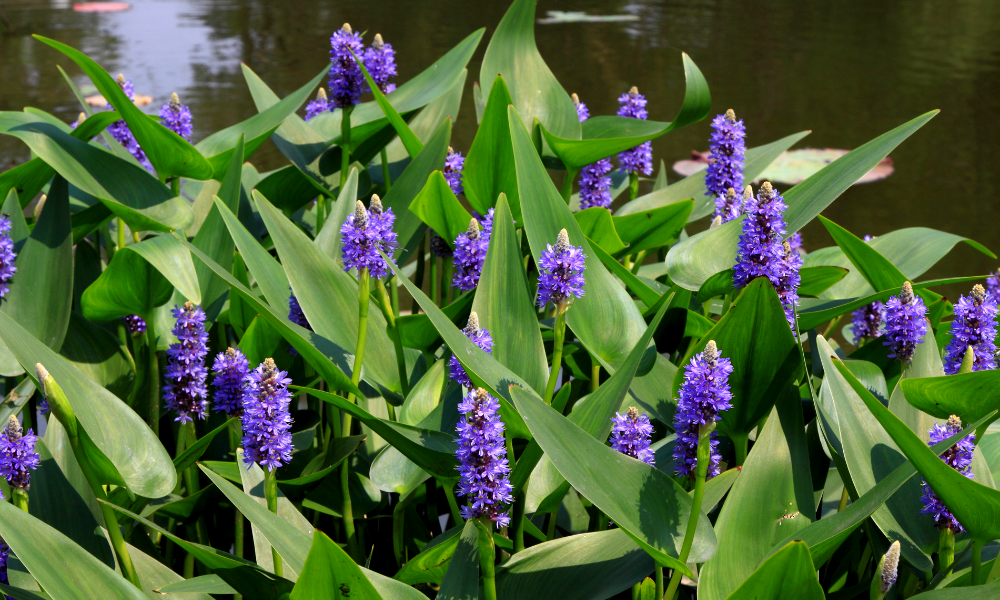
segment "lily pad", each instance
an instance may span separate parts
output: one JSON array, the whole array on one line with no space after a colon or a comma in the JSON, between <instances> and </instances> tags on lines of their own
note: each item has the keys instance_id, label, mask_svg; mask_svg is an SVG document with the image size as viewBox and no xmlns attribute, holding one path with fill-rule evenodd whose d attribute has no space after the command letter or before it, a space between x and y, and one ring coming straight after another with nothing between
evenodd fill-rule
<instances>
[{"instance_id":1,"label":"lily pad","mask_svg":"<svg viewBox=\"0 0 1000 600\"><path fill-rule=\"evenodd\" d=\"M826 166L848 153L848 150L825 148L826 149L803 148L783 152L763 171L755 181L769 181L780 184L793 185L800 183ZM692 158L675 162L672 169L677 173L686 177L706 169L709 161L707 152L692 151ZM884 179L894 173L894 164L891 157L885 157L871 170L854 183L857 184L868 183Z\"/></svg>"}]
</instances>

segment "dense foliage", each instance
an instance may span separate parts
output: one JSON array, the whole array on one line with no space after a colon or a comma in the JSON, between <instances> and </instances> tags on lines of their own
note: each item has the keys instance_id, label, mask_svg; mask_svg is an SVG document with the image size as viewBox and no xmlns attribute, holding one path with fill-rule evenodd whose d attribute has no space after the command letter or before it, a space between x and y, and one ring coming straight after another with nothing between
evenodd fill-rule
<instances>
[{"instance_id":1,"label":"dense foliage","mask_svg":"<svg viewBox=\"0 0 1000 600\"><path fill-rule=\"evenodd\" d=\"M606 91L565 92L533 43L534 1L516 0L490 39L474 94L478 130L469 149L449 145L481 29L409 81L396 82L395 49L366 23L332 33L329 67L284 99L243 66L258 115L190 144L197 118L175 93L154 118L132 104L132 84L58 41L37 38L72 59L109 103L68 126L44 111L0 112L0 131L24 141L34 158L0 175L0 369L7 397L0 406L0 591L15 599L172 598L581 599L993 598L998 596L1000 434L990 428L1000 406L996 355L997 277L972 276L914 282L960 242L996 258L977 242L932 229L911 228L863 239L818 215L936 113L920 116L855 149L792 188L758 179L769 164L808 132L747 149L754 118L727 110L712 119L708 170L669 184L663 165L654 179L651 140L711 116L708 85L690 57L682 55L687 92L673 121L650 121L641 89L616 90L618 115L592 115L584 101ZM818 217L838 245L806 253L798 230ZM253 167L253 153L270 138L290 164L265 174ZM944 284L971 289L954 304L933 289Z\"/></svg>"}]
</instances>

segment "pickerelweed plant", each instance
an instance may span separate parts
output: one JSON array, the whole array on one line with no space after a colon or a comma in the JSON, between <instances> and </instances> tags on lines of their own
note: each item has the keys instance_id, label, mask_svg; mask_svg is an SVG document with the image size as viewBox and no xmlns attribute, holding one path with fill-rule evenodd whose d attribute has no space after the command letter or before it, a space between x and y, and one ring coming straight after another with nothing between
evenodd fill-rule
<instances>
[{"instance_id":1,"label":"pickerelweed plant","mask_svg":"<svg viewBox=\"0 0 1000 600\"><path fill-rule=\"evenodd\" d=\"M36 38L66 56L68 81L89 81L110 105L63 126L45 111L0 112L0 132L25 142L25 162L0 174L0 361L5 395L0 407L0 583L9 598L146 598L150 593L207 598L546 598L696 600L997 595L988 546L1000 539L997 441L997 273L929 279L943 234L911 227L864 240L819 214L936 114L919 115L865 144L868 124L845 119L839 135L858 142L853 150L796 185L763 177L767 162L806 135L757 140L764 114L711 106L708 84L690 55L680 54L685 93L675 114L661 112L664 72L633 71L621 89L582 89L570 97L534 44L535 2L515 0L486 45L478 30L433 63L418 66L422 53L375 33L389 22L345 24L314 50L324 69L282 99L246 66L242 67L259 112L214 133L176 95L139 108L131 84L60 41ZM674 182L653 170L653 141L683 126L708 149L706 170ZM250 178L269 136L288 164ZM803 248L800 229L823 226L836 246ZM473 56L483 67L467 77Z\"/></svg>"}]
</instances>

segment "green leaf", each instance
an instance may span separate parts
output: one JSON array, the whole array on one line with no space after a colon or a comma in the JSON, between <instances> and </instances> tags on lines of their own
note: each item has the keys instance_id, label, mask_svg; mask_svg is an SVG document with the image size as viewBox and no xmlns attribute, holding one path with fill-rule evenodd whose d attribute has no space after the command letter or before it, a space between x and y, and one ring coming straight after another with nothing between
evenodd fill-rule
<instances>
[{"instance_id":1,"label":"green leaf","mask_svg":"<svg viewBox=\"0 0 1000 600\"><path fill-rule=\"evenodd\" d=\"M43 364L64 390L83 428L95 446L93 450L107 459L127 486L135 494L151 498L163 496L170 492L176 484L176 475L168 454L139 415L112 394L91 380L64 359L35 339L8 316L0 314L0 337L31 378L35 379L35 364Z\"/></svg>"},{"instance_id":2,"label":"green leaf","mask_svg":"<svg viewBox=\"0 0 1000 600\"><path fill-rule=\"evenodd\" d=\"M616 230L616 225L613 220L610 211L602 207L592 207L573 214L582 232L590 241L595 243L603 250L609 254L617 254L626 249L627 245L622 240Z\"/></svg>"},{"instance_id":3,"label":"green leaf","mask_svg":"<svg viewBox=\"0 0 1000 600\"><path fill-rule=\"evenodd\" d=\"M361 600L381 600L381 597L353 560L335 543L321 531L316 531L313 536L313 541L299 578L290 596L291 600L309 600L315 598L330 598L341 596Z\"/></svg>"},{"instance_id":4,"label":"green leaf","mask_svg":"<svg viewBox=\"0 0 1000 600\"><path fill-rule=\"evenodd\" d=\"M350 171L346 182L339 194L323 227L315 238L314 242L322 252L335 261L341 258L341 237L340 230L349 215L353 214L356 204L359 176L357 167L352 167ZM259 190L264 197L269 197L263 190Z\"/></svg>"},{"instance_id":5,"label":"green leaf","mask_svg":"<svg viewBox=\"0 0 1000 600\"><path fill-rule=\"evenodd\" d=\"M171 592L157 592L170 585L185 582L183 578L156 558L148 555L137 548L129 544L128 549L144 591L150 596L167 600L212 600L211 596L204 592L179 594Z\"/></svg>"},{"instance_id":6,"label":"green leaf","mask_svg":"<svg viewBox=\"0 0 1000 600\"><path fill-rule=\"evenodd\" d=\"M817 352L823 363L825 375L823 389L816 407L822 416L826 438L848 472L840 471L853 497L863 496L907 460L893 441L864 408L858 395L853 392L846 379L838 374L830 358L836 355L823 336L817 336ZM887 537L900 541L903 557L920 569L929 569L932 563L925 554L931 550L938 538L929 515L921 515L920 484L916 479L910 479L871 516ZM861 361L850 361L871 387L878 387L881 371L869 363Z\"/></svg>"},{"instance_id":7,"label":"green leaf","mask_svg":"<svg viewBox=\"0 0 1000 600\"><path fill-rule=\"evenodd\" d=\"M402 315L396 321L401 333L403 347L424 351L432 351L440 344L441 338L434 325L425 313ZM472 303L476 296L475 291L461 295L451 303L441 309L442 313L458 326L464 328L471 311Z\"/></svg>"},{"instance_id":8,"label":"green leaf","mask_svg":"<svg viewBox=\"0 0 1000 600\"><path fill-rule=\"evenodd\" d=\"M924 598L920 600L991 600L1000 594L1000 580L996 580L985 585L931 590L921 593Z\"/></svg>"},{"instance_id":9,"label":"green leaf","mask_svg":"<svg viewBox=\"0 0 1000 600\"><path fill-rule=\"evenodd\" d=\"M931 488L965 528L973 539L983 542L1000 538L1000 520L996 519L1000 512L1000 492L966 477L946 464L896 416L868 391L839 359L833 359L833 364L850 386L861 399L899 448L914 465Z\"/></svg>"},{"instance_id":10,"label":"green leaf","mask_svg":"<svg viewBox=\"0 0 1000 600\"><path fill-rule=\"evenodd\" d=\"M850 152L784 193L783 197L788 207L784 215L788 237L802 228L856 181L877 164L903 141L939 112L931 111L886 133ZM667 256L668 273L672 281L687 289L696 290L712 275L732 267L736 261L737 244L745 217L740 217L718 227L704 231L674 246Z\"/></svg>"},{"instance_id":11,"label":"green leaf","mask_svg":"<svg viewBox=\"0 0 1000 600\"><path fill-rule=\"evenodd\" d=\"M235 589L230 586L220 577L214 574L199 576L169 584L155 590L157 592L161 594L186 594L191 593L214 594L234 594L238 593Z\"/></svg>"},{"instance_id":12,"label":"green leaf","mask_svg":"<svg viewBox=\"0 0 1000 600\"><path fill-rule=\"evenodd\" d=\"M710 214L715 210L714 199L706 195L705 172L700 171L674 184L656 190L624 205L617 210L617 217L661 207L688 199L694 199L695 206L689 220L694 221ZM804 131L786 137L766 145L746 150L744 176L745 181L753 181L783 152L808 135L811 131Z\"/></svg>"},{"instance_id":13,"label":"green leaf","mask_svg":"<svg viewBox=\"0 0 1000 600\"><path fill-rule=\"evenodd\" d=\"M533 257L538 261L547 244L553 243L561 229L566 228L571 244L581 246L586 257L586 294L576 300L567 314L567 323L588 350L611 373L617 368L646 328L642 316L626 290L619 285L605 268L586 239L576 220L552 183L517 113L509 106L510 135L512 139L520 193L523 198L532 197L533 201L522 206L525 229ZM634 380L632 390L640 404L658 417L672 414L672 400L665 382L671 380L676 369L664 358L658 356L650 371Z\"/></svg>"},{"instance_id":14,"label":"green leaf","mask_svg":"<svg viewBox=\"0 0 1000 600\"><path fill-rule=\"evenodd\" d=\"M812 266L810 267L804 267L800 269L801 283L798 292L800 296L818 296L826 290L840 281L849 274L849 270L844 268L831 266Z\"/></svg>"},{"instance_id":15,"label":"green leaf","mask_svg":"<svg viewBox=\"0 0 1000 600\"><path fill-rule=\"evenodd\" d=\"M500 75L509 85L513 106L529 124L537 119L553 134L563 138L581 139L581 128L576 110L571 100L539 53L535 42L534 27L535 0L515 0L506 13L495 31L484 56L479 81L483 85L482 96L489 99L495 76Z\"/></svg>"},{"instance_id":16,"label":"green leaf","mask_svg":"<svg viewBox=\"0 0 1000 600\"><path fill-rule=\"evenodd\" d=\"M19 413L35 391L34 381L30 378L24 378L18 385L11 390L6 391L6 396L0 403L0 422L7 422L10 416Z\"/></svg>"},{"instance_id":17,"label":"green leaf","mask_svg":"<svg viewBox=\"0 0 1000 600\"><path fill-rule=\"evenodd\" d=\"M472 308L478 315L480 326L490 331L494 341L492 356L503 365L523 378L539 394L543 393L549 374L545 351L523 266L519 241L505 194L501 194L496 206L489 246Z\"/></svg>"},{"instance_id":18,"label":"green leaf","mask_svg":"<svg viewBox=\"0 0 1000 600\"><path fill-rule=\"evenodd\" d=\"M816 570L808 547L805 543L793 541L765 560L733 593L728 596L726 600L780 600L791 597L802 600L822 600L826 597L816 575Z\"/></svg>"},{"instance_id":19,"label":"green leaf","mask_svg":"<svg viewBox=\"0 0 1000 600\"><path fill-rule=\"evenodd\" d=\"M716 522L716 531L719 541L718 550L699 573L698 597L707 600L726 598L749 578L770 549L790 531L800 530L812 522L815 509L808 453L800 399L795 388L789 385L780 395L744 464L740 475L732 487Z\"/></svg>"},{"instance_id":20,"label":"green leaf","mask_svg":"<svg viewBox=\"0 0 1000 600\"><path fill-rule=\"evenodd\" d=\"M193 222L194 215L187 201L175 196L144 169L76 138L44 120L25 113L1 112L0 117L0 131L19 138L40 158L74 186L96 197L116 215L124 219L133 231L166 231L185 228Z\"/></svg>"},{"instance_id":21,"label":"green leaf","mask_svg":"<svg viewBox=\"0 0 1000 600\"><path fill-rule=\"evenodd\" d=\"M541 448L571 485L600 509L659 563L690 574L689 568L677 559L690 514L691 499L679 484L660 471L640 461L624 457L584 431L533 395L516 386L512 386L510 392L516 406ZM716 546L714 533L706 516L698 514L699 521L689 560L703 563L714 553Z\"/></svg>"},{"instance_id":22,"label":"green leaf","mask_svg":"<svg viewBox=\"0 0 1000 600\"><path fill-rule=\"evenodd\" d=\"M60 349L59 353L83 373L119 398L127 399L135 384L136 372L132 356L118 338L103 328L88 321L76 312L70 314L69 329Z\"/></svg>"},{"instance_id":23,"label":"green leaf","mask_svg":"<svg viewBox=\"0 0 1000 600\"><path fill-rule=\"evenodd\" d=\"M349 50L360 69L376 101L390 123L395 130L411 158L415 158L423 148L423 144L410 129L404 120L387 99L373 79L364 64Z\"/></svg>"},{"instance_id":24,"label":"green leaf","mask_svg":"<svg viewBox=\"0 0 1000 600\"><path fill-rule=\"evenodd\" d=\"M444 177L441 171L434 171L430 176L421 191L409 206L409 210L421 219L426 224L441 235L449 245L453 245L456 238L459 234L466 232L469 227L472 216L460 203Z\"/></svg>"},{"instance_id":25,"label":"green leaf","mask_svg":"<svg viewBox=\"0 0 1000 600\"><path fill-rule=\"evenodd\" d=\"M391 445L386 445L372 463L369 474L372 482L380 491L399 493L401 497L423 484L431 475L420 467Z\"/></svg>"},{"instance_id":26,"label":"green leaf","mask_svg":"<svg viewBox=\"0 0 1000 600\"><path fill-rule=\"evenodd\" d=\"M707 82L699 69L686 53L681 52L686 82L685 95L681 109L676 118L668 123L609 116L595 116L582 123L582 139L565 139L552 134L543 125L541 130L550 148L568 169L575 171L595 162L659 137L671 131L701 120L708 116L710 108L710 95Z\"/></svg>"},{"instance_id":27,"label":"green leaf","mask_svg":"<svg viewBox=\"0 0 1000 600\"><path fill-rule=\"evenodd\" d=\"M438 406L450 381L446 376L447 361L439 360L434 362L426 372L414 385L398 412L399 422L411 425L417 425Z\"/></svg>"},{"instance_id":28,"label":"green leaf","mask_svg":"<svg viewBox=\"0 0 1000 600\"><path fill-rule=\"evenodd\" d=\"M627 589L654 569L654 563L622 529L568 536L534 546L514 555L497 569L496 582L498 597L510 600L545 600L558 597L573 598L577 600L603 600Z\"/></svg>"},{"instance_id":29,"label":"green leaf","mask_svg":"<svg viewBox=\"0 0 1000 600\"><path fill-rule=\"evenodd\" d=\"M442 600L479 600L479 530L474 519L466 520L452 558L449 563L440 589L436 597Z\"/></svg>"},{"instance_id":30,"label":"green leaf","mask_svg":"<svg viewBox=\"0 0 1000 600\"><path fill-rule=\"evenodd\" d=\"M641 251L672 245L678 238L693 209L694 202L682 201L665 206L631 213L627 215L613 217L615 228L623 236L622 241L629 245L628 254L635 254Z\"/></svg>"},{"instance_id":31,"label":"green leaf","mask_svg":"<svg viewBox=\"0 0 1000 600\"><path fill-rule=\"evenodd\" d=\"M702 352L708 341L714 340L722 356L730 358L734 370L728 379L733 393L732 409L722 412L718 426L720 431L730 436L744 436L770 413L774 402L791 378L800 361L794 337L787 323L781 303L769 281L762 277L751 282L738 296L730 309L689 353ZM675 395L683 383L684 371L678 370L673 379L673 388Z\"/></svg>"},{"instance_id":32,"label":"green leaf","mask_svg":"<svg viewBox=\"0 0 1000 600\"><path fill-rule=\"evenodd\" d=\"M251 291L203 253L188 242L175 234L181 242L197 257L211 267L216 274L226 280L234 291L273 327L279 331L328 384L355 394L359 397L364 396L334 361L338 360L343 364L344 351L333 343L319 335L290 322L287 318L287 308L280 313L263 302ZM271 261L277 264L256 242L251 242ZM225 219L229 209L220 209ZM238 235L233 234L239 246L240 242ZM235 221L235 217L230 212L228 216ZM257 279L263 285L267 284L263 280ZM239 230L249 236L240 226ZM230 224L230 232L235 231ZM278 266L278 272L284 274Z\"/></svg>"},{"instance_id":33,"label":"green leaf","mask_svg":"<svg viewBox=\"0 0 1000 600\"><path fill-rule=\"evenodd\" d=\"M513 103L502 75L495 75L495 80L480 123L464 164L463 175L464 192L471 206L481 214L485 214L501 193L507 194L515 220L521 220L521 210L516 175L512 167L514 159L509 130L507 107Z\"/></svg>"},{"instance_id":34,"label":"green leaf","mask_svg":"<svg viewBox=\"0 0 1000 600\"><path fill-rule=\"evenodd\" d=\"M241 164L251 156L271 135L276 129L304 103L328 73L329 68L325 67L311 81L283 99L273 103L256 115L239 123L216 132L202 140L194 147L207 157L213 168L213 178L223 177L230 163L234 160ZM245 146L241 149L237 148L241 137L245 139Z\"/></svg>"},{"instance_id":35,"label":"green leaf","mask_svg":"<svg viewBox=\"0 0 1000 600\"><path fill-rule=\"evenodd\" d=\"M351 415L376 433L418 465L435 475L447 479L457 478L455 450L457 446L453 435L386 420L374 416L360 407L344 398L331 393L297 386L292 386L333 405Z\"/></svg>"},{"instance_id":36,"label":"green leaf","mask_svg":"<svg viewBox=\"0 0 1000 600\"><path fill-rule=\"evenodd\" d=\"M645 304L649 307L653 306L660 300L661 295L654 290L625 267L598 245L591 243L591 249L600 261L615 275L625 283L626 287L630 290ZM593 240L588 237L588 241L593 242Z\"/></svg>"},{"instance_id":37,"label":"green leaf","mask_svg":"<svg viewBox=\"0 0 1000 600\"><path fill-rule=\"evenodd\" d=\"M937 377L908 378L900 380L900 386L907 402L921 411L939 419L947 420L951 415L957 415L965 422L975 421L1000 408L1000 371L980 371L968 373Z\"/></svg>"},{"instance_id":38,"label":"green leaf","mask_svg":"<svg viewBox=\"0 0 1000 600\"><path fill-rule=\"evenodd\" d=\"M253 196L261 216L275 245L294 293L312 329L342 348L355 348L358 337L358 289L356 280L320 251L308 237L255 190ZM377 305L369 299L364 377L385 395L401 398L401 387L394 346L388 337L386 321ZM409 351L410 364L416 363L416 352ZM344 358L353 364L353 354Z\"/></svg>"},{"instance_id":39,"label":"green leaf","mask_svg":"<svg viewBox=\"0 0 1000 600\"><path fill-rule=\"evenodd\" d=\"M57 530L6 502L0 502L0 535L32 575L51 597L59 600L91 597L145 600L147 596L127 580Z\"/></svg>"},{"instance_id":40,"label":"green leaf","mask_svg":"<svg viewBox=\"0 0 1000 600\"><path fill-rule=\"evenodd\" d=\"M393 578L408 585L416 585L422 583L433 583L437 585L441 584L445 575L447 567L458 544L460 535L463 530L461 526L456 526L433 538L417 556L408 560Z\"/></svg>"},{"instance_id":41,"label":"green leaf","mask_svg":"<svg viewBox=\"0 0 1000 600\"><path fill-rule=\"evenodd\" d=\"M34 38L58 50L73 60L91 80L100 93L111 103L125 121L160 177L171 177L175 176L201 180L210 178L212 174L212 166L189 142L163 125L157 120L149 118L131 101L113 78L94 61L76 49L56 41L33 34Z\"/></svg>"}]
</instances>

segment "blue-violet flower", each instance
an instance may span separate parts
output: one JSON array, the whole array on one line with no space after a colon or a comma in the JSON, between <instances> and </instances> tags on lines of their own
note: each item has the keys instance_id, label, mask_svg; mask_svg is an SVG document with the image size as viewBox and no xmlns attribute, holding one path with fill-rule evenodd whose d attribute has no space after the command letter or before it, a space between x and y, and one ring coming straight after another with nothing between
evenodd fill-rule
<instances>
[{"instance_id":1,"label":"blue-violet flower","mask_svg":"<svg viewBox=\"0 0 1000 600\"><path fill-rule=\"evenodd\" d=\"M956 533L964 532L965 530L956 518L941 501L925 480L922 480L923 494L921 500L924 506L920 514L931 514L937 528L949 528ZM974 478L971 465L975 448L975 435L970 434L945 451L940 458L951 467L969 479ZM928 444L932 446L962 431L961 420L953 414L944 426L936 424L928 431L930 438Z\"/></svg>"},{"instance_id":2,"label":"blue-violet flower","mask_svg":"<svg viewBox=\"0 0 1000 600\"><path fill-rule=\"evenodd\" d=\"M707 170L705 180L707 190L706 195L717 198L724 197L730 188L740 190L743 186L743 175L745 148L745 128L742 120L737 120L733 109L728 109L725 113L714 118L711 125L712 129Z\"/></svg>"},{"instance_id":3,"label":"blue-violet flower","mask_svg":"<svg viewBox=\"0 0 1000 600\"><path fill-rule=\"evenodd\" d=\"M144 334L146 331L146 323L140 316L132 314L122 317L122 319L125 323L126 328L129 333L134 336Z\"/></svg>"},{"instance_id":4,"label":"blue-violet flower","mask_svg":"<svg viewBox=\"0 0 1000 600\"><path fill-rule=\"evenodd\" d=\"M616 416L612 418L613 424L611 442L614 450L651 465L655 464L654 454L650 448L650 442L653 431L653 427L646 412L640 415L636 407L630 407L625 415L616 412Z\"/></svg>"},{"instance_id":5,"label":"blue-violet flower","mask_svg":"<svg viewBox=\"0 0 1000 600\"><path fill-rule=\"evenodd\" d=\"M377 86L383 94L388 94L394 91L397 86L389 81L398 74L395 62L395 52L391 44L384 42L381 34L376 33L372 45L364 51L362 61Z\"/></svg>"},{"instance_id":6,"label":"blue-violet flower","mask_svg":"<svg viewBox=\"0 0 1000 600\"><path fill-rule=\"evenodd\" d=\"M170 345L167 351L167 365L165 374L164 397L169 409L179 413L175 420L183 423L192 421L194 417L204 420L207 416L208 408L206 380L208 373L205 364L208 337L204 325L206 316L202 308L194 305L189 301L182 306L173 308L172 313L176 320L173 332L179 342Z\"/></svg>"},{"instance_id":7,"label":"blue-violet flower","mask_svg":"<svg viewBox=\"0 0 1000 600\"><path fill-rule=\"evenodd\" d=\"M586 256L582 251L582 247L570 245L567 230L563 228L558 234L555 246L548 244L538 263L539 272L538 283L538 305L543 307L551 301L560 311L564 311L573 298L581 298L584 294L585 279L583 274Z\"/></svg>"},{"instance_id":8,"label":"blue-violet flower","mask_svg":"<svg viewBox=\"0 0 1000 600\"><path fill-rule=\"evenodd\" d=\"M452 286L463 291L475 289L479 281L489 245L489 232L481 231L477 220L472 217L467 231L457 236L455 242L454 261L454 270Z\"/></svg>"},{"instance_id":9,"label":"blue-violet flower","mask_svg":"<svg viewBox=\"0 0 1000 600\"><path fill-rule=\"evenodd\" d=\"M631 149L621 152L618 156L620 166L623 171L630 173L641 173L648 176L652 174L652 157L651 142L647 141ZM628 93L624 94L618 99L620 105L617 116L646 120L648 116L646 109L647 102L644 96L639 93L637 87L633 86Z\"/></svg>"},{"instance_id":10,"label":"blue-violet flower","mask_svg":"<svg viewBox=\"0 0 1000 600\"><path fill-rule=\"evenodd\" d=\"M242 415L244 398L248 385L248 377L250 369L248 358L240 350L229 347L226 351L218 354L215 359L212 370L217 374L212 381L215 388L215 409L223 412L230 418Z\"/></svg>"},{"instance_id":11,"label":"blue-violet flower","mask_svg":"<svg viewBox=\"0 0 1000 600\"><path fill-rule=\"evenodd\" d=\"M108 126L108 130L117 142L123 147L145 168L149 171L153 173L153 168L144 151L139 145L126 122L123 118ZM119 74L116 80L130 101L134 101L134 89L131 80L126 80L123 74ZM106 104L108 108L113 108L110 102Z\"/></svg>"},{"instance_id":12,"label":"blue-violet flower","mask_svg":"<svg viewBox=\"0 0 1000 600\"><path fill-rule=\"evenodd\" d=\"M445 161L443 172L445 178L454 194L459 195L464 192L463 177L463 172L465 159L460 152L455 152L453 148L449 145L447 155Z\"/></svg>"},{"instance_id":13,"label":"blue-violet flower","mask_svg":"<svg viewBox=\"0 0 1000 600\"><path fill-rule=\"evenodd\" d=\"M28 490L30 485L31 471L37 469L40 464L40 458L35 449L37 437L31 429L25 433L16 416L11 414L0 438L0 476L4 477L12 488Z\"/></svg>"},{"instance_id":14,"label":"blue-violet flower","mask_svg":"<svg viewBox=\"0 0 1000 600\"><path fill-rule=\"evenodd\" d=\"M989 273L991 274L986 278L986 291L998 302L1000 302L1000 270Z\"/></svg>"},{"instance_id":15,"label":"blue-violet flower","mask_svg":"<svg viewBox=\"0 0 1000 600\"><path fill-rule=\"evenodd\" d=\"M469 498L469 504L460 508L463 519L471 519L485 516L495 523L498 528L506 527L510 521L508 505L513 501L512 488L509 479L510 470L505 445L504 424L498 413L500 405L483 387L471 391L458 406L459 413L466 416L457 425L459 436L456 454L461 464L457 468L460 474L457 495Z\"/></svg>"},{"instance_id":16,"label":"blue-violet flower","mask_svg":"<svg viewBox=\"0 0 1000 600\"><path fill-rule=\"evenodd\" d=\"M967 347L972 346L974 355L973 371L996 370L996 346L998 306L996 300L987 294L982 285L976 283L969 296L961 296L954 308L954 319L951 325L951 339L945 351L944 362L944 370L947 375L959 373Z\"/></svg>"},{"instance_id":17,"label":"blue-violet flower","mask_svg":"<svg viewBox=\"0 0 1000 600\"><path fill-rule=\"evenodd\" d=\"M492 353L493 346L494 342L488 330L480 327L477 313L473 311L470 315L466 328L462 330L466 337L471 340L474 344L488 354ZM449 361L449 374L450 378L465 387L472 388L472 382L468 375L456 357L453 354Z\"/></svg>"},{"instance_id":18,"label":"blue-violet flower","mask_svg":"<svg viewBox=\"0 0 1000 600\"><path fill-rule=\"evenodd\" d=\"M884 318L885 306L882 302L877 301L855 310L852 315L852 327L854 338L854 345L859 347L863 340L869 340L878 338L881 334L882 323Z\"/></svg>"},{"instance_id":19,"label":"blue-violet flower","mask_svg":"<svg viewBox=\"0 0 1000 600\"><path fill-rule=\"evenodd\" d=\"M926 316L927 308L921 298L914 295L911 283L907 281L903 285L899 295L890 297L885 306L885 325L884 334L887 340L882 343L890 348L889 358L896 358L905 363L912 360L917 344L922 343L927 330L927 323Z\"/></svg>"},{"instance_id":20,"label":"blue-violet flower","mask_svg":"<svg viewBox=\"0 0 1000 600\"><path fill-rule=\"evenodd\" d=\"M289 311L288 320L310 331L313 331L295 295L291 294L289 298ZM297 356L299 355L295 347L289 346L288 350L288 354L292 356Z\"/></svg>"},{"instance_id":21,"label":"blue-violet flower","mask_svg":"<svg viewBox=\"0 0 1000 600\"><path fill-rule=\"evenodd\" d=\"M609 157L585 166L581 170L580 192L579 197L581 211L595 206L610 209L612 202L610 191L612 180L610 176L612 165ZM572 100L577 110L579 121L583 122L589 118L589 111L586 105L580 101L578 96L575 92L572 96Z\"/></svg>"},{"instance_id":22,"label":"blue-violet flower","mask_svg":"<svg viewBox=\"0 0 1000 600\"><path fill-rule=\"evenodd\" d=\"M193 129L192 124L192 115L188 106L181 104L177 92L171 94L170 101L162 105L159 114L163 124L169 129L183 138L190 141Z\"/></svg>"},{"instance_id":23,"label":"blue-violet flower","mask_svg":"<svg viewBox=\"0 0 1000 600\"><path fill-rule=\"evenodd\" d=\"M17 270L15 263L17 255L14 250L14 242L10 236L10 232L12 228L12 223L7 213L0 216L0 298L3 298L10 290L8 285Z\"/></svg>"},{"instance_id":24,"label":"blue-violet flower","mask_svg":"<svg viewBox=\"0 0 1000 600\"><path fill-rule=\"evenodd\" d=\"M697 452L701 426L712 424L720 418L720 413L731 408L732 395L728 381L733 369L730 359L720 357L715 340L710 340L702 353L696 354L685 368L685 378L679 393L674 422L677 438L674 449L675 471L679 477L695 474L697 463ZM721 457L717 452L716 432L712 430L710 440L710 463L707 468L707 478L719 475L719 462Z\"/></svg>"},{"instance_id":25,"label":"blue-violet flower","mask_svg":"<svg viewBox=\"0 0 1000 600\"><path fill-rule=\"evenodd\" d=\"M743 204L742 199L738 199L736 190L733 188L729 188L724 195L718 196L715 201L715 217L718 217L723 223L734 219L743 214Z\"/></svg>"},{"instance_id":26,"label":"blue-violet flower","mask_svg":"<svg viewBox=\"0 0 1000 600\"><path fill-rule=\"evenodd\" d=\"M330 69L330 99L332 107L337 108L352 107L359 103L365 84L363 75L355 57L361 60L363 53L363 46L360 34L353 32L349 24L345 23L341 29L334 32L331 38L331 50L330 55L332 65Z\"/></svg>"},{"instance_id":27,"label":"blue-violet flower","mask_svg":"<svg viewBox=\"0 0 1000 600\"><path fill-rule=\"evenodd\" d=\"M316 98L307 103L305 120L308 121L326 112L330 111L330 102L324 88L320 87L317 92Z\"/></svg>"},{"instance_id":28,"label":"blue-violet flower","mask_svg":"<svg viewBox=\"0 0 1000 600\"><path fill-rule=\"evenodd\" d=\"M284 371L279 371L272 358L268 358L250 373L244 398L242 422L244 435L242 441L244 449L244 462L248 465L255 462L271 471L290 461L293 448L290 431L292 420L288 410L291 397L287 387L291 380Z\"/></svg>"},{"instance_id":29,"label":"blue-violet flower","mask_svg":"<svg viewBox=\"0 0 1000 600\"><path fill-rule=\"evenodd\" d=\"M390 257L397 241L396 233L392 230L395 217L391 208L383 210L381 202L377 195L373 195L368 211L358 199L355 213L348 217L341 229L342 241L341 253L345 272L355 268L359 269L367 268L372 278L382 278L388 273L389 267L378 251L380 250Z\"/></svg>"}]
</instances>

